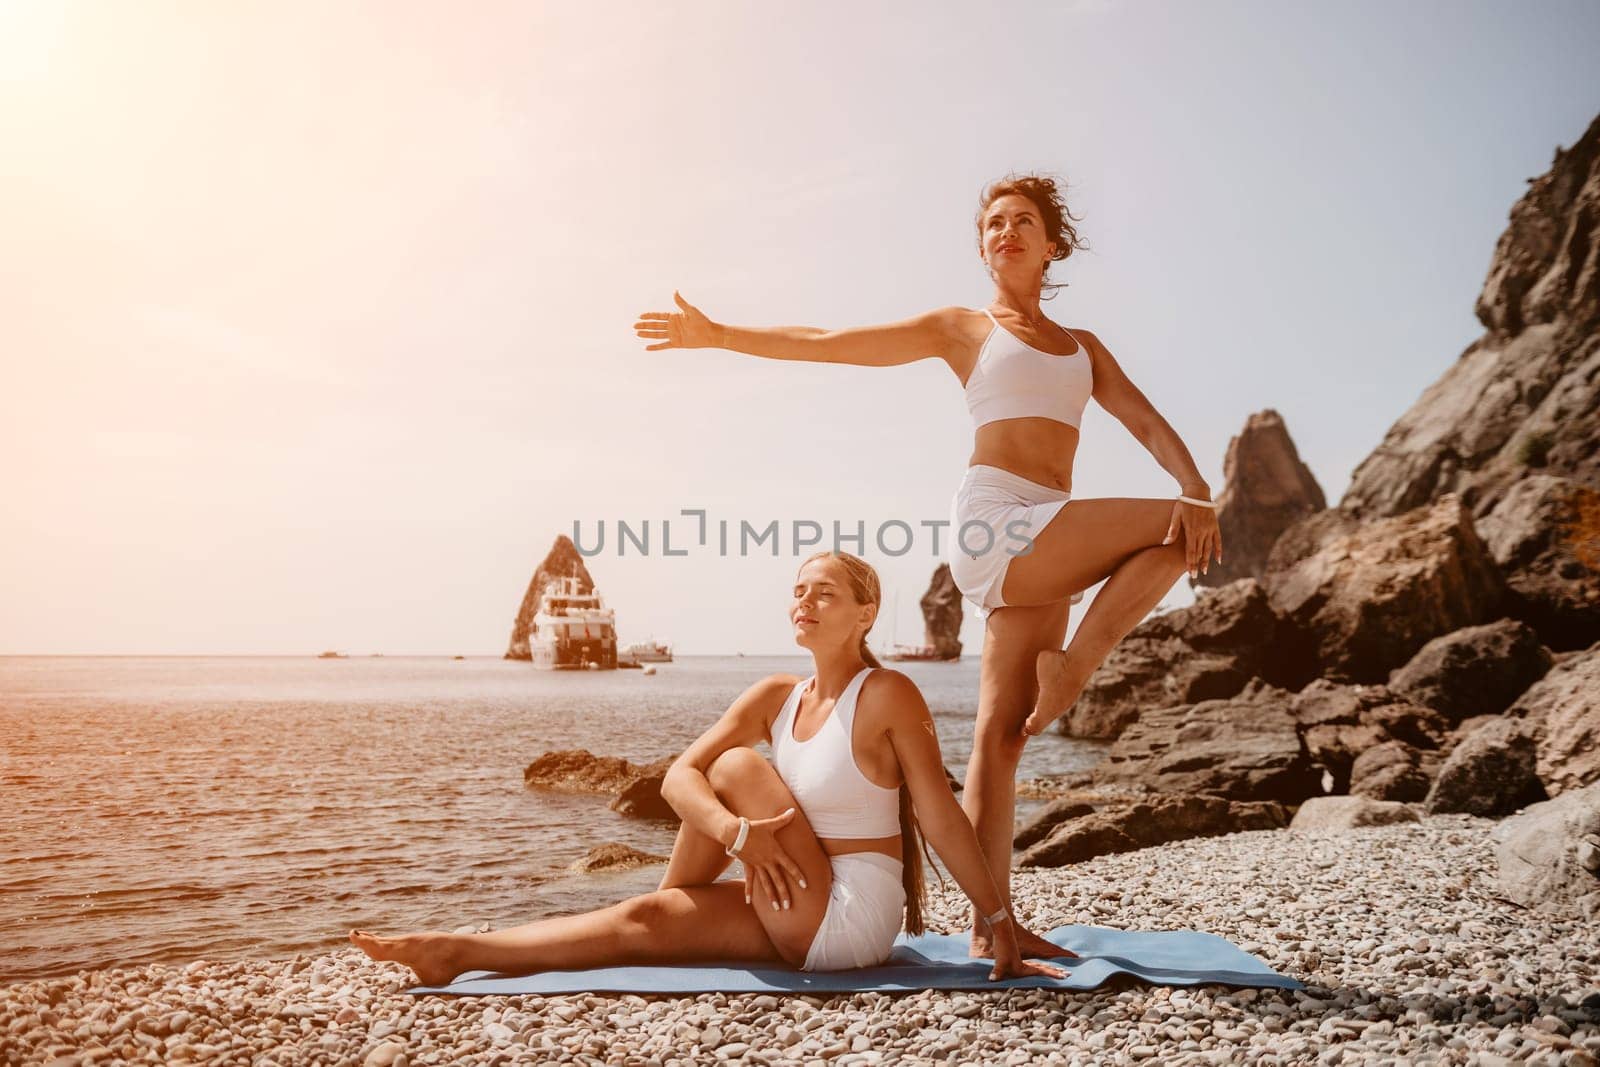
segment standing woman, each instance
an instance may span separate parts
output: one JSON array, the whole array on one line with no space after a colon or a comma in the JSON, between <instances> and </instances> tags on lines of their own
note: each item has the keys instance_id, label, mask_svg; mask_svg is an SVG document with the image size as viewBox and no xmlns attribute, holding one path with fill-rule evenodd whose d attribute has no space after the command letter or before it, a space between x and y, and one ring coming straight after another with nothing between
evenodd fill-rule
<instances>
[{"instance_id":1,"label":"standing woman","mask_svg":"<svg viewBox=\"0 0 1600 1067\"><path fill-rule=\"evenodd\" d=\"M890 367L932 357L944 360L963 387L974 426L974 452L952 502L948 556L955 582L985 621L975 739L962 798L997 885L1008 902L1017 768L1027 737L1038 735L1074 703L1089 677L1121 639L1153 609L1186 570L1194 578L1223 556L1209 487L1177 433L1125 374L1104 344L1086 328L1068 329L1045 317L1039 305L1051 263L1082 246L1053 178L1029 175L1008 177L985 190L976 220L978 250L995 288L986 308L941 307L899 322L834 330L806 327L740 327L714 322L674 292L678 312L645 312L634 327L649 349L716 347L773 359ZM1177 498L1070 499L1082 410L1091 396L1124 425L1178 482ZM1088 587L1105 582L1064 652L1070 605ZM971 954L990 955L992 934L975 910ZM1048 952L1048 942L1019 927L1022 953Z\"/></svg>"}]
</instances>

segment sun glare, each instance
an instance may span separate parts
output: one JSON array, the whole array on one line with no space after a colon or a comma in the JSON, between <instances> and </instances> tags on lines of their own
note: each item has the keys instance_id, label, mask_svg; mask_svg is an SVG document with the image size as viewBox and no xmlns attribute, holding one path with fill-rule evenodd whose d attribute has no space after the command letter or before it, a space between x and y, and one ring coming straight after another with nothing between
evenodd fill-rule
<instances>
[{"instance_id":1,"label":"sun glare","mask_svg":"<svg viewBox=\"0 0 1600 1067\"><path fill-rule=\"evenodd\" d=\"M67 4L47 0L0 0L0 84L14 85L41 80L51 71L68 19Z\"/></svg>"}]
</instances>

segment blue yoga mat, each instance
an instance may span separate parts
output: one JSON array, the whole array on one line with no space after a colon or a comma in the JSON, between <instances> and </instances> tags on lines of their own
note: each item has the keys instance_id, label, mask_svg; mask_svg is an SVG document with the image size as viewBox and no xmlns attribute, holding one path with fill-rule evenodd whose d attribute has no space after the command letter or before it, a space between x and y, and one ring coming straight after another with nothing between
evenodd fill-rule
<instances>
[{"instance_id":1,"label":"blue yoga mat","mask_svg":"<svg viewBox=\"0 0 1600 1067\"><path fill-rule=\"evenodd\" d=\"M454 995L561 994L583 992L677 993L732 992L830 992L1024 988L1093 989L1114 975L1125 974L1160 985L1213 984L1301 989L1300 981L1278 973L1261 960L1220 936L1194 931L1142 932L1069 924L1050 931L1047 940L1078 953L1079 959L1055 959L1070 970L1064 978L1029 977L989 982L992 961L967 957L968 935L899 935L891 957L881 966L841 971L809 972L772 964L709 963L611 967L509 976L483 971L467 972L449 986L409 988L410 994L438 993Z\"/></svg>"}]
</instances>

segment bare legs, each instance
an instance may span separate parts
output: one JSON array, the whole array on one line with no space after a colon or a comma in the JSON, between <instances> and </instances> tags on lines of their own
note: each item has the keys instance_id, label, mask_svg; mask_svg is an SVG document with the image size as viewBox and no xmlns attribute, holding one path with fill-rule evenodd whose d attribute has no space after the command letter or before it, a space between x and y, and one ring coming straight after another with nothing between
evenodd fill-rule
<instances>
[{"instance_id":1,"label":"bare legs","mask_svg":"<svg viewBox=\"0 0 1600 1067\"><path fill-rule=\"evenodd\" d=\"M1009 562L1001 592L1007 605L1037 605L1057 602L1104 579L1106 583L1089 608L1070 646L1063 652L1058 644L1035 655L1035 675L1038 686L1036 707L1027 722L1029 733L1037 733L1071 706L1090 677L1115 645L1154 608L1186 569L1183 542L1161 545L1172 518L1173 501L1164 499L1112 498L1068 502L1035 538L1032 551Z\"/></svg>"},{"instance_id":2,"label":"bare legs","mask_svg":"<svg viewBox=\"0 0 1600 1067\"><path fill-rule=\"evenodd\" d=\"M1183 544L1160 545L1171 519L1172 501L1133 498L1069 501L1035 538L1033 550L1008 564L1001 595L1008 606L995 610L987 620L974 747L963 794L963 808L971 819L995 880L1008 901L1015 811L1015 775L1026 737L1020 732L1025 721L1034 734L1072 705L1088 679L1116 644L1149 613L1186 569ZM1060 651L1068 623L1068 597L1101 581L1107 582L1090 606L1069 648ZM972 955L988 955L991 941L981 917L974 914ZM1046 952L1036 937L1018 927L1024 953Z\"/></svg>"},{"instance_id":3,"label":"bare legs","mask_svg":"<svg viewBox=\"0 0 1600 1067\"><path fill-rule=\"evenodd\" d=\"M1175 544L1141 549L1120 565L1095 597L1067 648L1042 650L1036 654L1035 671L1039 689L1036 705L1026 722L1028 733L1037 735L1074 704L1088 680L1113 649L1159 603L1185 569L1184 546Z\"/></svg>"},{"instance_id":4,"label":"bare legs","mask_svg":"<svg viewBox=\"0 0 1600 1067\"><path fill-rule=\"evenodd\" d=\"M516 974L555 969L574 969L628 963L679 962L713 959L786 960L795 966L802 962L824 914L832 879L831 865L802 812L779 832L779 841L805 872L808 888L799 893L790 910L773 910L766 892L758 890L747 904L742 880L711 884L729 862L719 843L687 827L681 828L660 889L589 913L547 919L498 931L460 935L432 931L387 938L352 930L350 940L374 959L398 961L411 968L422 985L444 985L464 971L482 970ZM769 762L751 748L733 748L717 759L707 777L729 810L754 818L768 818L796 805L791 794Z\"/></svg>"},{"instance_id":5,"label":"bare legs","mask_svg":"<svg viewBox=\"0 0 1600 1067\"><path fill-rule=\"evenodd\" d=\"M684 822L680 822L675 841L666 870L658 887L662 890L687 886L712 884L734 861L726 853L722 843Z\"/></svg>"},{"instance_id":6,"label":"bare legs","mask_svg":"<svg viewBox=\"0 0 1600 1067\"><path fill-rule=\"evenodd\" d=\"M1043 606L999 609L989 615L982 657L975 741L962 795L962 806L973 825L997 887L1009 906L1016 770L1025 744L1019 728L1035 700L1036 686L1032 667L1039 650L1060 647L1066 629L1069 605L1066 601ZM1016 932L1023 955L1057 956L1063 952L1019 926ZM986 924L974 908L971 955L992 956L992 942Z\"/></svg>"}]
</instances>

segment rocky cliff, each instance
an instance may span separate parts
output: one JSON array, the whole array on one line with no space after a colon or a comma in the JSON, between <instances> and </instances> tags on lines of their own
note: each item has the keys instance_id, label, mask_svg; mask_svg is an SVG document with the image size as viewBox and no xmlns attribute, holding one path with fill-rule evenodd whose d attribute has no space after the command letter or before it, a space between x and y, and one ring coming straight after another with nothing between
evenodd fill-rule
<instances>
[{"instance_id":1,"label":"rocky cliff","mask_svg":"<svg viewBox=\"0 0 1600 1067\"><path fill-rule=\"evenodd\" d=\"M1600 123L1599 118L1518 201L1496 249L1476 311L1486 330L1404 414L1357 470L1338 507L1326 508L1275 414L1261 412L1229 446L1228 490L1218 502L1231 569L1214 572L1194 607L1144 620L1105 660L1059 728L1066 734L1117 739L1110 756L1082 783L1171 797L1197 794L1239 803L1300 803L1330 791L1378 802L1497 817L1548 796L1583 792L1588 806L1548 843L1574 872L1572 893L1600 898L1600 837L1590 838L1600 777L1600 490ZM1046 833L1079 859L1107 801L1094 814L1077 813Z\"/></svg>"},{"instance_id":2,"label":"rocky cliff","mask_svg":"<svg viewBox=\"0 0 1600 1067\"><path fill-rule=\"evenodd\" d=\"M1514 484L1534 472L1600 488L1600 265L1600 117L1571 149L1557 149L1550 172L1529 180L1531 186L1510 212L1509 224L1497 244L1475 312L1486 330L1391 428L1381 444L1357 469L1340 505L1359 514L1393 515L1450 492L1460 493L1477 516L1487 515Z\"/></svg>"},{"instance_id":3,"label":"rocky cliff","mask_svg":"<svg viewBox=\"0 0 1600 1067\"><path fill-rule=\"evenodd\" d=\"M1325 496L1308 467L1302 462L1280 414L1270 409L1250 415L1242 431L1230 440L1224 462L1224 490L1218 498L1217 517L1225 550L1224 563L1213 565L1195 584L1221 588L1240 578L1261 576L1274 543L1286 528L1299 519L1327 508Z\"/></svg>"},{"instance_id":4,"label":"rocky cliff","mask_svg":"<svg viewBox=\"0 0 1600 1067\"><path fill-rule=\"evenodd\" d=\"M959 659L963 647L959 637L963 616L963 598L955 584L948 565L942 563L933 573L929 588L920 601L925 623L925 643L934 648L942 659Z\"/></svg>"},{"instance_id":5,"label":"rocky cliff","mask_svg":"<svg viewBox=\"0 0 1600 1067\"><path fill-rule=\"evenodd\" d=\"M1357 469L1340 507L1358 515L1393 515L1455 491L1467 502L1506 573L1513 593L1512 612L1538 627L1556 647L1579 648L1600 637L1600 589L1594 568L1583 565L1585 550L1592 554L1600 487L1600 121L1598 117L1571 149L1557 149L1550 171L1530 181L1497 245L1475 312L1486 330L1391 428L1381 444Z\"/></svg>"}]
</instances>

